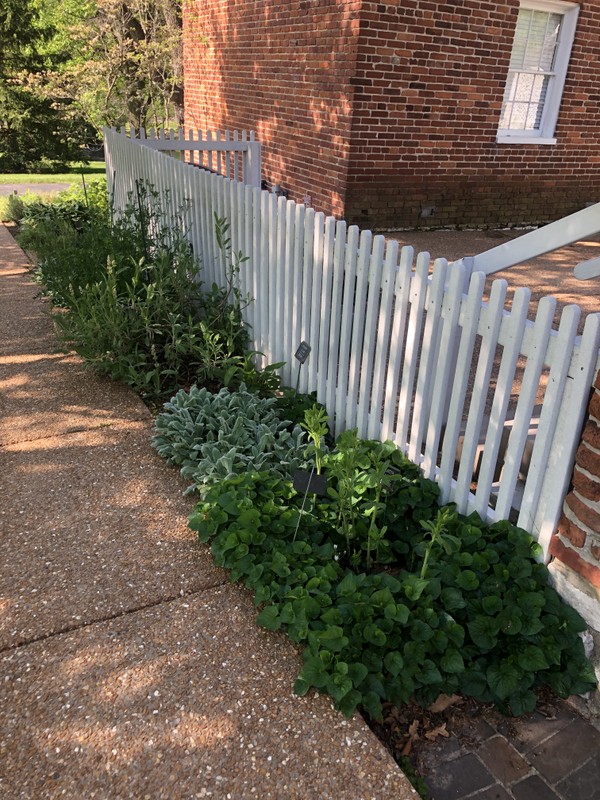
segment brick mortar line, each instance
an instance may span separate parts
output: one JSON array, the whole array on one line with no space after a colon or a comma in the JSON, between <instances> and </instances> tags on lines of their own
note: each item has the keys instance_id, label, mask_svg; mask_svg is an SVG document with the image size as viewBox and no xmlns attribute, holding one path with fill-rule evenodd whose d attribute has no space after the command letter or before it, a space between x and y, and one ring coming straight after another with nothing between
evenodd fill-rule
<instances>
[{"instance_id":1,"label":"brick mortar line","mask_svg":"<svg viewBox=\"0 0 600 800\"><path fill-rule=\"evenodd\" d=\"M28 639L11 646L0 648L0 656L7 654L36 643L46 641L65 634L80 631L98 624L118 619L149 609L172 603L177 600L181 600L201 594L229 584L228 578L210 585L195 591L190 591L183 594L179 594L150 603L122 611L88 622L63 628L46 635L42 635Z\"/></svg>"}]
</instances>

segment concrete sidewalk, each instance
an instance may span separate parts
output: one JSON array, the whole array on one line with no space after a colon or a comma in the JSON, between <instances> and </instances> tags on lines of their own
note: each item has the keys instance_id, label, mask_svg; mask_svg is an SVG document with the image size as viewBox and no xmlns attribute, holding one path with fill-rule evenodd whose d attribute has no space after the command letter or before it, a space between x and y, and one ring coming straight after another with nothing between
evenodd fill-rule
<instances>
[{"instance_id":1,"label":"concrete sidewalk","mask_svg":"<svg viewBox=\"0 0 600 800\"><path fill-rule=\"evenodd\" d=\"M0 226L0 783L2 800L150 798L173 800L210 797L236 800L408 799L416 796L405 777L359 716L346 722L323 696L294 697L291 689L300 664L298 652L284 637L257 628L250 594L229 584L223 571L214 566L207 549L197 545L185 522L193 501L182 496L183 485L176 471L166 466L149 446L153 420L145 406L128 390L87 373L77 358L59 353L47 307L28 278L26 259L4 226Z\"/></svg>"}]
</instances>

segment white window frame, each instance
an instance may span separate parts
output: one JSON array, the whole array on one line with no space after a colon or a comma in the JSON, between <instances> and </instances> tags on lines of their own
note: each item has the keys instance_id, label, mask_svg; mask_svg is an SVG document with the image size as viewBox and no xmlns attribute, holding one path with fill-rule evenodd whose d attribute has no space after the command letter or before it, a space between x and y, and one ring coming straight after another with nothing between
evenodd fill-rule
<instances>
[{"instance_id":1,"label":"white window frame","mask_svg":"<svg viewBox=\"0 0 600 800\"><path fill-rule=\"evenodd\" d=\"M497 143L553 145L557 141L554 135L571 53L580 8L578 4L559 0L521 0L520 8L561 14L563 18L560 37L556 54L554 66L554 74L550 80L544 102L542 117L539 129L529 131L505 129L498 130L496 139Z\"/></svg>"}]
</instances>

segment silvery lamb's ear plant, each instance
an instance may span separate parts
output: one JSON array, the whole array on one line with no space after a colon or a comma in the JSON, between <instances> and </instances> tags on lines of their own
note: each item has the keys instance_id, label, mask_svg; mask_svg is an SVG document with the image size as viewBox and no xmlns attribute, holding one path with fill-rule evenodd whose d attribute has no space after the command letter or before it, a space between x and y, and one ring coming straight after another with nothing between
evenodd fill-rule
<instances>
[{"instance_id":1,"label":"silvery lamb's ear plant","mask_svg":"<svg viewBox=\"0 0 600 800\"><path fill-rule=\"evenodd\" d=\"M155 434L152 443L157 452L171 464L179 466L183 476L193 483L187 492L206 487L248 471L268 470L288 479L295 470L304 465L305 435L298 426L289 431L290 422L278 416L275 398L262 398L248 391L243 383L239 391L233 392L223 389L217 394L195 386L188 391L181 390L164 407L164 412L157 417Z\"/></svg>"}]
</instances>

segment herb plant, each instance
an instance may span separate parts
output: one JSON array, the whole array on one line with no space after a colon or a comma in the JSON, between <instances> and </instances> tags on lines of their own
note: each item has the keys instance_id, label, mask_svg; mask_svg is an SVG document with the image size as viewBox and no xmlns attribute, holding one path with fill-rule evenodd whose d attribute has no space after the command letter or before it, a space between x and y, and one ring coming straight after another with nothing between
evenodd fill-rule
<instances>
[{"instance_id":1,"label":"herb plant","mask_svg":"<svg viewBox=\"0 0 600 800\"><path fill-rule=\"evenodd\" d=\"M278 364L260 373L254 368L253 353L247 353L248 335L241 314L248 301L239 290L239 272L245 260L241 253L232 254L226 221L216 218L217 236L226 270L224 289L214 285L208 292L202 290L199 265L184 233L188 206L184 203L175 213L175 221L154 187L138 182L125 208L115 215L110 208L105 188L90 185L53 203L34 203L27 212L22 231L23 245L35 251L38 259L35 275L54 305L66 310L54 316L65 345L77 351L92 368L132 387L151 404L162 401L179 389L198 381L216 390L225 385L234 388L244 383L268 394L279 387Z\"/></svg>"},{"instance_id":2,"label":"herb plant","mask_svg":"<svg viewBox=\"0 0 600 800\"><path fill-rule=\"evenodd\" d=\"M204 388L193 387L188 391L180 390L164 407L165 411L156 418L156 432L152 442L158 453L170 463L179 466L183 476L192 482L190 489L204 489L212 484L248 471L270 470L274 473L287 478L303 463L303 433L298 426L289 432L289 421L279 417L274 398L262 398L250 392L242 385L237 392L229 392L226 388L215 394Z\"/></svg>"}]
</instances>

